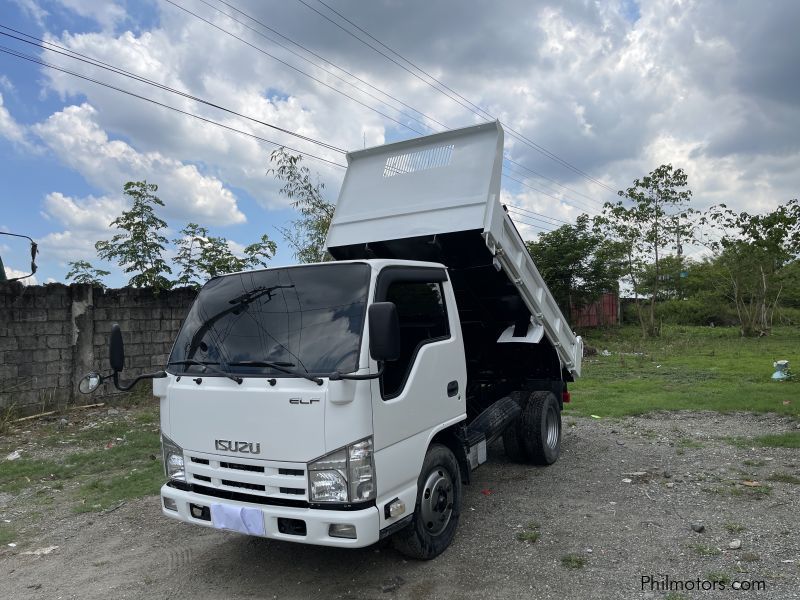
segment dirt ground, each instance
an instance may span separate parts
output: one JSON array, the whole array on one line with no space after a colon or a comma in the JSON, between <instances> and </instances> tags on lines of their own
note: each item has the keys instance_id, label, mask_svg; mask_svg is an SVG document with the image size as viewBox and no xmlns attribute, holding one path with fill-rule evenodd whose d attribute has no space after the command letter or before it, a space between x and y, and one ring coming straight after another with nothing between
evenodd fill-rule
<instances>
[{"instance_id":1,"label":"dirt ground","mask_svg":"<svg viewBox=\"0 0 800 600\"><path fill-rule=\"evenodd\" d=\"M661 413L643 417L607 421L565 416L562 458L550 468L534 468L508 462L499 444L490 449L489 462L474 473L475 481L468 487L456 541L443 555L431 562L407 561L385 541L371 548L349 551L278 542L190 526L161 517L157 496L131 501L110 512L51 515L25 550L3 546L0 550L0 596L11 599L278 598L318 599L541 598L766 598L785 600L800 598L800 469L800 449L752 447L726 440L796 430L798 423L785 418L767 415L699 413ZM669 595L666 580L702 588ZM540 534L535 542L517 539L526 531ZM8 499L0 501L0 519L7 511ZM655 587L641 582L649 576Z\"/></svg>"}]
</instances>

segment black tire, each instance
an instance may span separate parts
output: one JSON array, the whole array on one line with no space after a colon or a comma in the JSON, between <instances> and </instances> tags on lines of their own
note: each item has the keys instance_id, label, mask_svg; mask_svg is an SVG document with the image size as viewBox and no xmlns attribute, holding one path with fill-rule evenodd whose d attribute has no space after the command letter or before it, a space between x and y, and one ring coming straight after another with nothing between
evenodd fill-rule
<instances>
[{"instance_id":1,"label":"black tire","mask_svg":"<svg viewBox=\"0 0 800 600\"><path fill-rule=\"evenodd\" d=\"M552 392L538 391L531 394L521 416L522 436L522 442L532 464L541 465L549 465L556 462L560 454L561 430L561 412L557 398Z\"/></svg>"},{"instance_id":2,"label":"black tire","mask_svg":"<svg viewBox=\"0 0 800 600\"><path fill-rule=\"evenodd\" d=\"M511 423L506 429L503 434L503 443L506 454L512 462L525 463L530 463L530 457L523 443L523 434L520 416ZM520 406L524 410L528 402L529 392L514 391L510 395Z\"/></svg>"},{"instance_id":3,"label":"black tire","mask_svg":"<svg viewBox=\"0 0 800 600\"><path fill-rule=\"evenodd\" d=\"M460 469L456 458L450 449L440 444L432 444L426 454L418 481L417 499L412 521L408 526L393 536L393 542L396 549L406 556L421 560L430 560L442 553L454 539L459 519L462 500L462 487ZM441 522L435 522L438 516Z\"/></svg>"}]
</instances>

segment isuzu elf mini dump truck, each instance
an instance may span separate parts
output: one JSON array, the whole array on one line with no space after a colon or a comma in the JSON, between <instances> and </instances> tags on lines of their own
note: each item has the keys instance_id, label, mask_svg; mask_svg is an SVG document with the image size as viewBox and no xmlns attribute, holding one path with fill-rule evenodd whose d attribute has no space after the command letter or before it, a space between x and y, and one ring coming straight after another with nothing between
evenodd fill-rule
<instances>
[{"instance_id":1,"label":"isuzu elf mini dump truck","mask_svg":"<svg viewBox=\"0 0 800 600\"><path fill-rule=\"evenodd\" d=\"M179 332L164 371L142 375L127 384L119 380L125 359L120 328L111 329L110 374L90 373L81 383L81 391L91 391L107 378L124 391L142 379L153 378L153 392L160 400L161 443L167 482L160 491L163 515L183 522L286 541L351 548L366 547L389 535L401 553L428 560L443 552L454 538L463 502L462 487L487 456L487 446L500 437L512 460L541 465L553 464L560 454L562 403L570 400L566 385L580 374L583 341L572 333L499 199L504 136L500 123L489 123L349 153L348 165L326 242L333 261L236 273L213 278L201 288Z\"/></svg>"}]
</instances>

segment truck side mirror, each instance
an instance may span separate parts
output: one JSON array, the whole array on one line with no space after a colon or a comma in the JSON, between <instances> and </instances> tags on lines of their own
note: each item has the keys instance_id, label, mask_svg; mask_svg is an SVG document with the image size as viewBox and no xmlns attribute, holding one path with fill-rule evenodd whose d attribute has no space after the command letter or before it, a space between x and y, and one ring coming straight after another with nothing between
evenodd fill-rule
<instances>
[{"instance_id":1,"label":"truck side mirror","mask_svg":"<svg viewBox=\"0 0 800 600\"><path fill-rule=\"evenodd\" d=\"M391 302L378 302L371 305L368 312L370 336L370 356L377 361L393 361L398 359L400 355L400 331L396 305Z\"/></svg>"},{"instance_id":2,"label":"truck side mirror","mask_svg":"<svg viewBox=\"0 0 800 600\"><path fill-rule=\"evenodd\" d=\"M112 326L109 344L109 359L112 370L116 373L123 371L124 365L124 345L121 330L119 325L115 323Z\"/></svg>"},{"instance_id":3,"label":"truck side mirror","mask_svg":"<svg viewBox=\"0 0 800 600\"><path fill-rule=\"evenodd\" d=\"M78 388L81 394L89 394L95 391L103 382L103 376L96 372L90 372L79 381Z\"/></svg>"}]
</instances>

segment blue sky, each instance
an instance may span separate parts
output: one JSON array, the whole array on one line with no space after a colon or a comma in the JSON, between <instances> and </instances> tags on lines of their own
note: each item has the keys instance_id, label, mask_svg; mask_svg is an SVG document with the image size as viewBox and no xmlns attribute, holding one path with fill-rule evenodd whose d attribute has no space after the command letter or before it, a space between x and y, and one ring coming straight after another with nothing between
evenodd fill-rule
<instances>
[{"instance_id":1,"label":"blue sky","mask_svg":"<svg viewBox=\"0 0 800 600\"><path fill-rule=\"evenodd\" d=\"M687 170L697 209L720 202L755 213L796 197L800 181L798 79L793 76L800 43L783 29L800 18L798 3L760 6L714 1L535 2L515 0L498 5L476 2L459 11L453 1L397 3L384 0L367 3L344 0L333 5L340 15L311 0L318 13L293 0L230 0L239 13L217 0L131 1L83 0L4 0L1 24L260 119L349 150L498 117L536 145L507 136L504 201L518 208L514 217L526 238L573 220L581 212L595 213L618 190L666 161ZM170 239L190 219L229 239L235 252L266 233L280 244L275 264L290 264L293 255L277 229L295 216L274 179L266 174L271 147L67 75L0 53L0 229L32 236L41 246L36 282L63 281L70 260L86 259L113 272L109 285L125 283L117 267L96 260L92 242L109 237L108 222L127 206L121 191L126 180L146 179L159 184ZM2 36L0 44L170 105L339 162L340 154L112 73ZM0 235L0 254L9 270L20 271L28 265L26 244ZM327 197L334 202L343 171L310 159L306 163L326 186ZM545 147L575 168L548 157L536 148ZM375 37L369 39L342 15Z\"/></svg>"}]
</instances>

